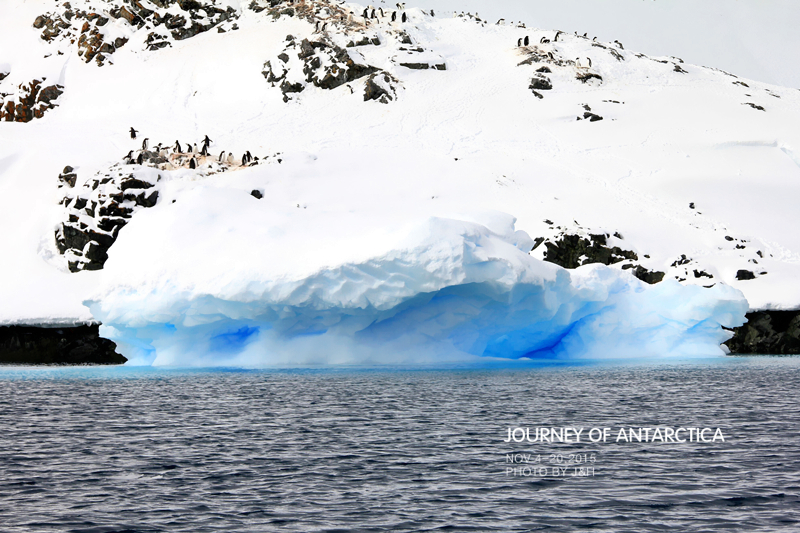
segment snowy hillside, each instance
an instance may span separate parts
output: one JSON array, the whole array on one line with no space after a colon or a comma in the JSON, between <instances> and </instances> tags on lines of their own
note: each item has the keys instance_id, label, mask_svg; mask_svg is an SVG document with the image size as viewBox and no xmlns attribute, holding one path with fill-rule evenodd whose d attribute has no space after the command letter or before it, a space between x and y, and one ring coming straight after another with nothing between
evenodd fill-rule
<instances>
[{"instance_id":1,"label":"snowy hillside","mask_svg":"<svg viewBox=\"0 0 800 533\"><path fill-rule=\"evenodd\" d=\"M97 320L135 363L185 364L193 349L203 361L284 362L302 351L308 361L360 361L356 351L369 344L371 358L385 345L409 358L456 353L510 357L596 355L600 352L713 353L726 335L720 328L740 325L745 309L800 309L800 143L800 91L758 83L668 57L647 57L623 46L547 29L488 23L471 16L393 9L352 4L322 1L31 0L0 5L0 215L6 259L0 267L0 323L65 323ZM599 260L611 266L586 265L569 271L546 262L562 253L571 267Z\"/></svg>"}]
</instances>

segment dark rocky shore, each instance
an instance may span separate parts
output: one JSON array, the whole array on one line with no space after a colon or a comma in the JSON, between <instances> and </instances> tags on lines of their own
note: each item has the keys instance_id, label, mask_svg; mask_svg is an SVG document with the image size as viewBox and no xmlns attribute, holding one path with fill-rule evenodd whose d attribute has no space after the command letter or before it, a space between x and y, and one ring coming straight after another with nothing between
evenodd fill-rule
<instances>
[{"instance_id":1,"label":"dark rocky shore","mask_svg":"<svg viewBox=\"0 0 800 533\"><path fill-rule=\"evenodd\" d=\"M99 336L99 325L94 324L63 327L7 326L0 326L0 364L48 365L46 364L65 365L98 364L107 365L126 363L127 358L115 352L116 344Z\"/></svg>"},{"instance_id":2,"label":"dark rocky shore","mask_svg":"<svg viewBox=\"0 0 800 533\"><path fill-rule=\"evenodd\" d=\"M800 354L800 311L758 311L746 314L748 322L742 326L734 329L734 337L725 343L733 354L768 354L783 355Z\"/></svg>"}]
</instances>

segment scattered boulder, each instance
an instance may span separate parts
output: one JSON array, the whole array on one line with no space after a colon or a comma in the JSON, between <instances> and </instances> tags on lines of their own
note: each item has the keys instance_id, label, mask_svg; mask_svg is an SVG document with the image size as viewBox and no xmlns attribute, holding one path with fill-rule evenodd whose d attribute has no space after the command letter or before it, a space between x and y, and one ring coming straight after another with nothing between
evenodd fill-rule
<instances>
[{"instance_id":1,"label":"scattered boulder","mask_svg":"<svg viewBox=\"0 0 800 533\"><path fill-rule=\"evenodd\" d=\"M384 104L387 104L396 98L396 87L400 82L391 75L383 71L380 71L369 76L365 82L364 101L374 100Z\"/></svg>"},{"instance_id":2,"label":"scattered boulder","mask_svg":"<svg viewBox=\"0 0 800 533\"><path fill-rule=\"evenodd\" d=\"M552 84L550 79L542 74L538 74L532 78L528 89L535 90L552 90Z\"/></svg>"},{"instance_id":3,"label":"scattered boulder","mask_svg":"<svg viewBox=\"0 0 800 533\"><path fill-rule=\"evenodd\" d=\"M250 193L250 195L257 199L262 199L263 197L263 195L261 191L257 189L253 189Z\"/></svg>"},{"instance_id":4,"label":"scattered boulder","mask_svg":"<svg viewBox=\"0 0 800 533\"><path fill-rule=\"evenodd\" d=\"M738 280L751 280L756 278L755 274L752 271L744 269L741 269L737 271L736 278Z\"/></svg>"}]
</instances>

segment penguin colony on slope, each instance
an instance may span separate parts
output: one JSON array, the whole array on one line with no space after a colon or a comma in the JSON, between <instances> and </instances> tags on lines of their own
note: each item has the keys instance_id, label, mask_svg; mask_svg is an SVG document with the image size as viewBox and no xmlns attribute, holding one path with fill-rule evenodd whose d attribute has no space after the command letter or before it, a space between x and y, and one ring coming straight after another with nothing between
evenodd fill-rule
<instances>
[{"instance_id":1,"label":"penguin colony on slope","mask_svg":"<svg viewBox=\"0 0 800 533\"><path fill-rule=\"evenodd\" d=\"M207 165L211 163L216 163L225 167L240 167L253 166L259 164L259 157L253 156L249 150L245 151L240 158L236 158L232 152L221 151L218 157L210 156L209 149L213 142L206 134L200 144L188 142L183 145L177 139L173 145L164 145L160 143L150 149L149 138L143 139L140 150L130 150L123 158L124 164L135 164L142 165L146 162L154 162L163 169L187 168L196 169L203 165ZM131 127L130 132L131 139L136 139L137 130ZM282 163L282 159L277 159L278 163Z\"/></svg>"}]
</instances>

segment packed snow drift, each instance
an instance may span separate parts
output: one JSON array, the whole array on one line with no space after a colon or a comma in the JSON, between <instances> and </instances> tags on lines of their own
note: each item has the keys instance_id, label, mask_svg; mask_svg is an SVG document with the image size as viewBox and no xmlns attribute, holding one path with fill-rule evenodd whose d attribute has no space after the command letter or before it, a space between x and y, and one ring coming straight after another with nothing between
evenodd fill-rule
<instances>
[{"instance_id":1,"label":"packed snow drift","mask_svg":"<svg viewBox=\"0 0 800 533\"><path fill-rule=\"evenodd\" d=\"M623 45L521 24L488 23L475 16L377 8L319 0L193 1L33 1L0 6L0 217L7 260L0 267L0 324L104 323L101 329L133 363L183 365L430 361L476 357L551 358L715 354L748 309L800 309L800 154L800 91L746 80L672 57L648 57Z\"/></svg>"}]
</instances>

